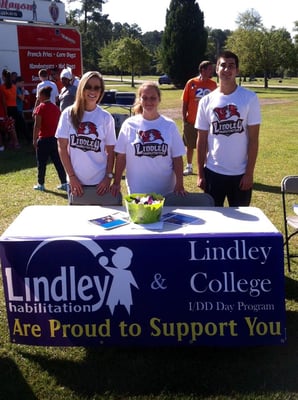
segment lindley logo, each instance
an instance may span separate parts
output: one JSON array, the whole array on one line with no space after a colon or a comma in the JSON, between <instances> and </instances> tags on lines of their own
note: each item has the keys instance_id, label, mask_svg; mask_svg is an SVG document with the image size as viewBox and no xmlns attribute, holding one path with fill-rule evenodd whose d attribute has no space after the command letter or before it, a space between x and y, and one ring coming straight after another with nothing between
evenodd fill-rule
<instances>
[{"instance_id":1,"label":"lindley logo","mask_svg":"<svg viewBox=\"0 0 298 400\"><path fill-rule=\"evenodd\" d=\"M135 153L136 156L140 157L144 156L153 158L157 156L167 156L168 152L168 145L165 141L160 131L155 129L150 129L146 131L139 131L138 134L139 141L134 143Z\"/></svg>"},{"instance_id":2,"label":"lindley logo","mask_svg":"<svg viewBox=\"0 0 298 400\"><path fill-rule=\"evenodd\" d=\"M244 120L240 118L240 114L236 105L234 104L229 104L223 107L216 107L213 111L217 119L212 122L213 131L211 132L216 135L222 135L229 136L238 133L244 132L243 121Z\"/></svg>"},{"instance_id":3,"label":"lindley logo","mask_svg":"<svg viewBox=\"0 0 298 400\"><path fill-rule=\"evenodd\" d=\"M58 19L59 15L59 9L55 1L52 1L49 7L49 11L52 18L55 23Z\"/></svg>"},{"instance_id":4,"label":"lindley logo","mask_svg":"<svg viewBox=\"0 0 298 400\"><path fill-rule=\"evenodd\" d=\"M99 139L99 134L98 134L96 125L92 122L88 121L89 122L84 122L80 123L77 134L70 134L70 146L75 148L79 148L85 152L89 151L100 152L101 139Z\"/></svg>"},{"instance_id":5,"label":"lindley logo","mask_svg":"<svg viewBox=\"0 0 298 400\"><path fill-rule=\"evenodd\" d=\"M5 267L5 273L10 311L24 313L48 313L95 312L104 306L108 307L113 316L116 306L126 307L128 315L133 304L132 293L132 286L139 289L132 273L129 269L134 253L127 247L121 246L115 249L110 249L110 256L104 255L102 247L91 239L85 238L63 238L63 242L67 241L67 252L57 255L53 254L52 250L58 239L49 239L40 243L32 253L27 263L26 274L21 284L12 267ZM81 257L77 257L78 247Z\"/></svg>"}]
</instances>

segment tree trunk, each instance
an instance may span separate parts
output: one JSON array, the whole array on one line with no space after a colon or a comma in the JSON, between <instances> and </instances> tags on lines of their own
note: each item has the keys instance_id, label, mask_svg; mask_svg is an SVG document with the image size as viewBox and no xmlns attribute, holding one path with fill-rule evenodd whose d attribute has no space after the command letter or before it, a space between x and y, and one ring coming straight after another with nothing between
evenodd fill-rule
<instances>
[{"instance_id":1,"label":"tree trunk","mask_svg":"<svg viewBox=\"0 0 298 400\"><path fill-rule=\"evenodd\" d=\"M266 70L264 73L264 88L267 89L268 87L268 74Z\"/></svg>"},{"instance_id":2,"label":"tree trunk","mask_svg":"<svg viewBox=\"0 0 298 400\"><path fill-rule=\"evenodd\" d=\"M133 70L132 69L131 80L131 87L134 88L135 87L134 78L135 74Z\"/></svg>"}]
</instances>

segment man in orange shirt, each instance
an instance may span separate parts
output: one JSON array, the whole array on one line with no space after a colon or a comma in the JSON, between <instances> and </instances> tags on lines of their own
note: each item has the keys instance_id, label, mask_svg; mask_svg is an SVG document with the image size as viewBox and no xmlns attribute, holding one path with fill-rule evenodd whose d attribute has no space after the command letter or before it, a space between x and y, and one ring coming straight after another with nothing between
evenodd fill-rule
<instances>
[{"instance_id":1,"label":"man in orange shirt","mask_svg":"<svg viewBox=\"0 0 298 400\"><path fill-rule=\"evenodd\" d=\"M182 96L183 103L182 108L183 130L183 140L186 147L186 154L187 164L183 174L186 175L190 175L193 173L192 162L194 149L196 148L197 135L197 131L194 127L198 106L200 99L214 90L217 86L216 82L211 79L214 70L212 62L208 61L202 61L199 66L199 76L192 78L186 83Z\"/></svg>"}]
</instances>

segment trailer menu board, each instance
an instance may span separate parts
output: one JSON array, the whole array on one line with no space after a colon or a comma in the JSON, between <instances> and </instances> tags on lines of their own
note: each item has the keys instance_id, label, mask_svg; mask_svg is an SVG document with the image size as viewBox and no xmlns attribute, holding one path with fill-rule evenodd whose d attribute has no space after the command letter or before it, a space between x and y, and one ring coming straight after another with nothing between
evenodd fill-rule
<instances>
[{"instance_id":1,"label":"trailer menu board","mask_svg":"<svg viewBox=\"0 0 298 400\"><path fill-rule=\"evenodd\" d=\"M39 82L38 71L43 68L49 70L56 68L60 71L67 66L71 67L73 74L80 77L82 73L81 50L81 41L80 34L75 28L55 26L23 25L17 25L17 31L19 52L20 68L23 77L27 87L31 85L35 88Z\"/></svg>"}]
</instances>

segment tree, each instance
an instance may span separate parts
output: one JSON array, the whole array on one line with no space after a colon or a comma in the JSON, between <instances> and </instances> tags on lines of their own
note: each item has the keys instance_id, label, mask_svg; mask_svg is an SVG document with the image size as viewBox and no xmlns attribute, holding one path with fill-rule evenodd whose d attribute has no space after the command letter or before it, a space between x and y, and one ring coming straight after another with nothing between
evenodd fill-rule
<instances>
[{"instance_id":1,"label":"tree","mask_svg":"<svg viewBox=\"0 0 298 400\"><path fill-rule=\"evenodd\" d=\"M83 0L77 3L82 7L70 11L67 16L67 22L72 25L78 27L82 37L82 47L84 70L93 70L98 68L98 49L112 39L112 30L113 24L107 17L107 15L102 15L102 5L108 0ZM71 3L76 0L67 0Z\"/></svg>"},{"instance_id":2,"label":"tree","mask_svg":"<svg viewBox=\"0 0 298 400\"><path fill-rule=\"evenodd\" d=\"M204 16L195 0L172 0L166 14L166 24L162 40L162 63L164 71L170 75L174 84L179 87L183 87L188 79L198 73L198 66L204 57L207 45L207 32L204 26Z\"/></svg>"},{"instance_id":3,"label":"tree","mask_svg":"<svg viewBox=\"0 0 298 400\"><path fill-rule=\"evenodd\" d=\"M120 22L116 22L113 26L113 40L118 40L124 37L130 37L140 39L142 35L142 31L140 27L136 24L129 25L128 23L121 24Z\"/></svg>"},{"instance_id":4,"label":"tree","mask_svg":"<svg viewBox=\"0 0 298 400\"><path fill-rule=\"evenodd\" d=\"M156 31L147 32L143 34L141 39L146 48L147 48L151 51L149 52L155 52L160 45L161 45L162 37L162 33L163 32L159 31L154 30Z\"/></svg>"},{"instance_id":5,"label":"tree","mask_svg":"<svg viewBox=\"0 0 298 400\"><path fill-rule=\"evenodd\" d=\"M298 21L296 21L294 22L294 26L293 30L294 32L298 32ZM294 39L295 46L298 47L298 34L295 34Z\"/></svg>"},{"instance_id":6,"label":"tree","mask_svg":"<svg viewBox=\"0 0 298 400\"><path fill-rule=\"evenodd\" d=\"M243 75L255 75L259 70L264 74L264 87L268 89L268 79L287 68L293 67L295 64L295 49L289 33L284 28L280 29L276 29L273 27L269 30L264 28L261 30L245 30L241 28L234 31L227 41L227 46L230 50L235 52L238 56L240 60L240 70Z\"/></svg>"},{"instance_id":7,"label":"tree","mask_svg":"<svg viewBox=\"0 0 298 400\"><path fill-rule=\"evenodd\" d=\"M79 17L83 16L83 32L87 32L87 28L88 22L92 19L94 12L97 12L101 13L102 11L102 4L105 4L107 0L81 0L81 8L79 12L78 13ZM71 3L77 1L75 0L68 0L68 3Z\"/></svg>"},{"instance_id":8,"label":"tree","mask_svg":"<svg viewBox=\"0 0 298 400\"><path fill-rule=\"evenodd\" d=\"M206 29L208 33L208 38L206 54L205 53L206 59L207 59L215 63L217 59L219 54L225 46L226 41L229 35L230 36L232 32L229 30L211 29L213 28L206 27Z\"/></svg>"},{"instance_id":9,"label":"tree","mask_svg":"<svg viewBox=\"0 0 298 400\"><path fill-rule=\"evenodd\" d=\"M292 76L297 76L298 64L298 34L295 34L293 40L294 38L295 54L295 66L292 71L290 69ZM295 21L294 24L293 32L298 32L298 21Z\"/></svg>"},{"instance_id":10,"label":"tree","mask_svg":"<svg viewBox=\"0 0 298 400\"><path fill-rule=\"evenodd\" d=\"M295 48L290 35L285 28L277 29L273 27L269 30L264 30L263 39L260 44L258 51L258 56L259 64L264 72L264 87L268 88L268 78L275 75L283 76L284 72L287 68L293 68L296 60Z\"/></svg>"},{"instance_id":11,"label":"tree","mask_svg":"<svg viewBox=\"0 0 298 400\"><path fill-rule=\"evenodd\" d=\"M115 74L115 75L119 73L119 69L117 67L113 58L113 52L117 47L119 41L113 40L108 43L104 45L104 47L100 49L99 54L99 61L98 63L100 71L105 74Z\"/></svg>"},{"instance_id":12,"label":"tree","mask_svg":"<svg viewBox=\"0 0 298 400\"><path fill-rule=\"evenodd\" d=\"M237 18L236 21L235 21L239 28L241 28L247 31L252 30L254 31L263 28L262 19L260 15L255 9L252 8L242 13L239 13Z\"/></svg>"},{"instance_id":13,"label":"tree","mask_svg":"<svg viewBox=\"0 0 298 400\"><path fill-rule=\"evenodd\" d=\"M131 87L134 87L134 77L136 73L141 74L144 69L148 68L150 61L150 54L148 50L144 47L140 40L132 38L127 37L117 41L112 44L114 48L110 55L113 65L123 72L129 72L131 75Z\"/></svg>"},{"instance_id":14,"label":"tree","mask_svg":"<svg viewBox=\"0 0 298 400\"><path fill-rule=\"evenodd\" d=\"M82 43L84 66L84 70L94 70L98 69L98 53L101 48L112 39L112 24L106 15L102 16L98 15L94 15L94 20L89 22L87 31L82 33Z\"/></svg>"},{"instance_id":15,"label":"tree","mask_svg":"<svg viewBox=\"0 0 298 400\"><path fill-rule=\"evenodd\" d=\"M241 74L245 76L256 75L260 70L264 77L264 87L268 88L268 79L278 73L282 73L287 68L292 68L295 64L295 58L296 52L289 33L284 28L280 29L273 27L269 30L263 26L261 16L253 8L239 15L236 21L240 27L228 38L226 46L237 54L240 60L240 66Z\"/></svg>"},{"instance_id":16,"label":"tree","mask_svg":"<svg viewBox=\"0 0 298 400\"><path fill-rule=\"evenodd\" d=\"M160 68L160 51L159 51L161 44L162 38L162 34L164 33L154 30L156 31L147 32L143 34L141 40L144 46L149 50L152 55L150 66L150 70L148 71L150 75L154 75L158 73L158 72L162 73L162 68Z\"/></svg>"},{"instance_id":17,"label":"tree","mask_svg":"<svg viewBox=\"0 0 298 400\"><path fill-rule=\"evenodd\" d=\"M258 67L258 52L255 50L260 46L262 33L260 31L246 30L242 28L236 29L227 40L226 47L230 50L236 53L240 60L240 75L244 77L244 78L254 76Z\"/></svg>"}]
</instances>

